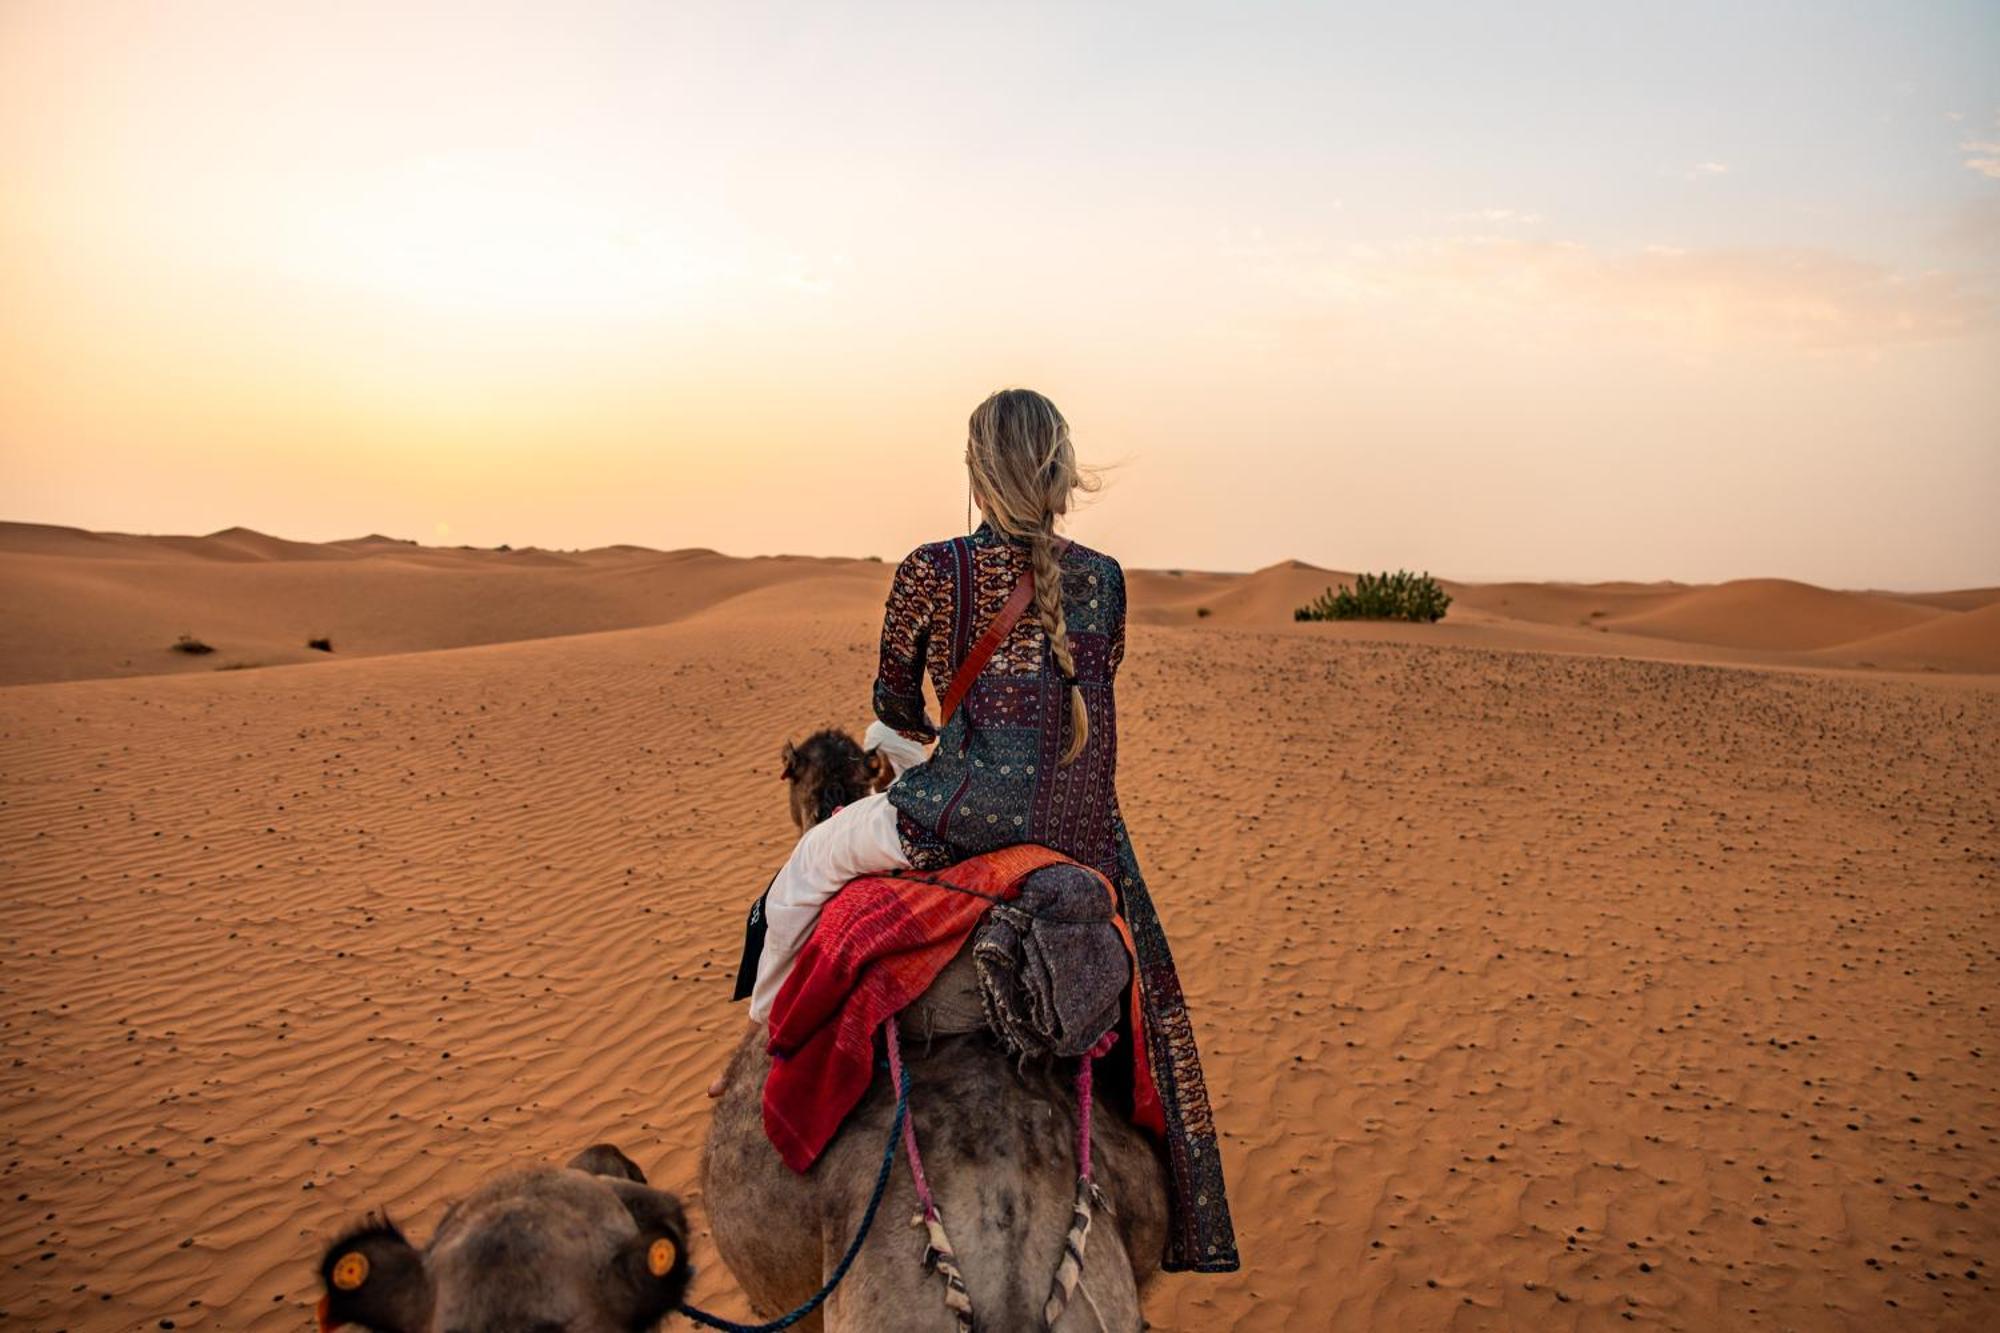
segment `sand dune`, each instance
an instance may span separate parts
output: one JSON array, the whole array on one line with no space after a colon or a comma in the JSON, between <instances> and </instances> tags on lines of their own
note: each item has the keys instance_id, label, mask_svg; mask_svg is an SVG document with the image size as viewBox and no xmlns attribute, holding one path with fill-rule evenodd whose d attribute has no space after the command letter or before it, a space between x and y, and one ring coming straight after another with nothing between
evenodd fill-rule
<instances>
[{"instance_id":1,"label":"sand dune","mask_svg":"<svg viewBox=\"0 0 2000 1333\"><path fill-rule=\"evenodd\" d=\"M1831 591L1787 580L1753 579L1687 590L1661 603L1629 614L1607 618L1619 630L1671 639L1753 649L1804 652L1887 633L1925 622L1947 612L1877 595Z\"/></svg>"},{"instance_id":2,"label":"sand dune","mask_svg":"<svg viewBox=\"0 0 2000 1333\"><path fill-rule=\"evenodd\" d=\"M120 538L14 524L0 528L0 610L6 615L0 684L325 661L306 641L328 637L340 657L409 652L665 623L732 596L830 570L857 568L886 585L884 566L861 561L806 561L784 558L731 559L706 551L661 552L632 547L577 554L432 548L371 539L323 545L287 542L240 530L197 538ZM184 633L212 646L214 653L190 657L170 649Z\"/></svg>"},{"instance_id":3,"label":"sand dune","mask_svg":"<svg viewBox=\"0 0 2000 1333\"><path fill-rule=\"evenodd\" d=\"M1202 618L1204 609L1212 616L1214 598L1241 582L1241 575L1195 571L1127 570L1128 600L1128 618L1135 623L1158 624L1186 624Z\"/></svg>"},{"instance_id":4,"label":"sand dune","mask_svg":"<svg viewBox=\"0 0 2000 1333\"><path fill-rule=\"evenodd\" d=\"M1606 1328L1980 1329L1994 1325L1996 1030L1987 965L2000 949L1992 834L2000 810L2000 696L1991 677L1925 681L1471 649L1344 638L1354 626L1242 627L1135 625L1120 695L1123 803L1177 951L1206 1054L1247 1267L1228 1279L1167 1278L1148 1306L1160 1330ZM6 1323L28 1330L222 1329L282 1333L309 1326L316 1255L334 1229L377 1206L426 1235L450 1200L497 1167L612 1139L691 1203L702 1301L744 1315L705 1233L696 1169L709 1077L741 1014L725 1001L742 908L791 839L772 763L780 739L820 723L863 721L883 569L858 562L728 561L710 554L614 559L596 578L680 587L675 621L653 627L254 671L0 687L0 870L9 889L0 947L0 1113ZM378 597L435 579L469 597L483 575L367 560L292 562L292 575L344 574ZM183 553L161 558L205 597L275 615L236 584L257 568ZM1623 643L1587 628L1536 626L1535 633Z\"/></svg>"},{"instance_id":5,"label":"sand dune","mask_svg":"<svg viewBox=\"0 0 2000 1333\"><path fill-rule=\"evenodd\" d=\"M1128 574L1128 594L1133 616L1146 623L1168 624L1207 620L1218 626L1280 625L1292 622L1294 609L1315 599L1327 589L1355 576L1321 568L1299 561L1286 561L1245 575L1143 571Z\"/></svg>"},{"instance_id":6,"label":"sand dune","mask_svg":"<svg viewBox=\"0 0 2000 1333\"><path fill-rule=\"evenodd\" d=\"M1991 672L2000 661L2000 600L1972 610L1938 616L1906 628L1824 649L1819 656L1844 666L1881 667L1969 672Z\"/></svg>"},{"instance_id":7,"label":"sand dune","mask_svg":"<svg viewBox=\"0 0 2000 1333\"><path fill-rule=\"evenodd\" d=\"M1878 595L1948 610L1969 611L2000 603L2000 588L1976 588L1934 593L1883 593Z\"/></svg>"},{"instance_id":8,"label":"sand dune","mask_svg":"<svg viewBox=\"0 0 2000 1333\"><path fill-rule=\"evenodd\" d=\"M1462 619L1474 615L1554 626L1598 628L1607 621L1631 617L1686 593L1686 585L1613 583L1599 584L1523 583L1472 584L1447 581L1444 585L1455 601L1449 614Z\"/></svg>"},{"instance_id":9,"label":"sand dune","mask_svg":"<svg viewBox=\"0 0 2000 1333\"><path fill-rule=\"evenodd\" d=\"M238 527L199 537L108 534L30 524L0 524L0 684L174 673L326 661L306 641L327 637L340 657L409 652L664 624L743 598L782 613L790 596L801 605L830 594L844 607L879 605L891 573L883 562L797 557L733 558L708 550L657 551L629 544L566 552L428 547L375 534L323 544L289 541ZM1320 637L1801 667L1829 666L1958 672L2000 672L2000 656L1980 623L1957 624L2000 599L2000 590L1972 589L1929 594L1836 592L1781 580L1749 580L1704 588L1676 584L1446 583L1455 603L1441 626L1313 625L1297 629ZM1131 621L1158 626L1293 630L1293 610L1354 575L1290 560L1248 574L1129 570ZM191 657L171 650L183 633L214 647L212 654ZM1874 640L1909 630L1912 636L1875 646Z\"/></svg>"},{"instance_id":10,"label":"sand dune","mask_svg":"<svg viewBox=\"0 0 2000 1333\"><path fill-rule=\"evenodd\" d=\"M294 541L270 536L242 527L231 527L198 540L217 551L237 552L244 559L267 561L341 559L346 554L338 548L326 545Z\"/></svg>"}]
</instances>

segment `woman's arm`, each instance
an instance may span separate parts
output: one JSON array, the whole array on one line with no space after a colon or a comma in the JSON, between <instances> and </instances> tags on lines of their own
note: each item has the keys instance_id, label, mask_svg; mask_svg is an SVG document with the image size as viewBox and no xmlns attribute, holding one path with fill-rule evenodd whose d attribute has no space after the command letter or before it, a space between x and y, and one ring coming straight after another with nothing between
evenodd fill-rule
<instances>
[{"instance_id":1,"label":"woman's arm","mask_svg":"<svg viewBox=\"0 0 2000 1333\"><path fill-rule=\"evenodd\" d=\"M920 547L898 565L887 602L881 636L878 672L873 689L873 708L880 721L911 739L926 742L935 739L936 731L927 714L923 697L923 677L933 618L942 576L934 560Z\"/></svg>"}]
</instances>

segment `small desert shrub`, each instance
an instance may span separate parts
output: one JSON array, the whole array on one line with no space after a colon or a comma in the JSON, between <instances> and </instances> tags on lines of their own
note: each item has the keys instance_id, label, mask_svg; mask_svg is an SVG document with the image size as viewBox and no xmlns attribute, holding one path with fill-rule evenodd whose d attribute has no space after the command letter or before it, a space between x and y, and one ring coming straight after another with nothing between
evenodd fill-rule
<instances>
[{"instance_id":1,"label":"small desert shrub","mask_svg":"<svg viewBox=\"0 0 2000 1333\"><path fill-rule=\"evenodd\" d=\"M181 634L170 650L190 655L204 655L214 652L213 647L187 634Z\"/></svg>"},{"instance_id":2,"label":"small desert shrub","mask_svg":"<svg viewBox=\"0 0 2000 1333\"><path fill-rule=\"evenodd\" d=\"M1212 615L1212 609L1206 606L1201 606L1196 609L1197 618L1206 618Z\"/></svg>"},{"instance_id":3,"label":"small desert shrub","mask_svg":"<svg viewBox=\"0 0 2000 1333\"><path fill-rule=\"evenodd\" d=\"M1353 589L1344 584L1336 591L1329 587L1319 598L1295 611L1296 621L1348 620L1353 619L1399 620L1428 623L1442 619L1452 599L1428 573L1416 575L1400 570L1392 574L1360 574Z\"/></svg>"},{"instance_id":4,"label":"small desert shrub","mask_svg":"<svg viewBox=\"0 0 2000 1333\"><path fill-rule=\"evenodd\" d=\"M333 648L329 637L316 637L308 640L306 646L311 649L331 653Z\"/></svg>"}]
</instances>

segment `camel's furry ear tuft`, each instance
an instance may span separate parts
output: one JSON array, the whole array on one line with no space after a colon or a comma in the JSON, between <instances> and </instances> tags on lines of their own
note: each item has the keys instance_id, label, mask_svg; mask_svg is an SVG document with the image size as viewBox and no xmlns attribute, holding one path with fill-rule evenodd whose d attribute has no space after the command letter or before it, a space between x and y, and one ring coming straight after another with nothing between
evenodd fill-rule
<instances>
[{"instance_id":1,"label":"camel's furry ear tuft","mask_svg":"<svg viewBox=\"0 0 2000 1333\"><path fill-rule=\"evenodd\" d=\"M594 1175L646 1184L646 1176L640 1167L615 1146L607 1143L598 1143L580 1152L566 1164L569 1169L578 1170Z\"/></svg>"},{"instance_id":2,"label":"camel's furry ear tuft","mask_svg":"<svg viewBox=\"0 0 2000 1333\"><path fill-rule=\"evenodd\" d=\"M356 1242L366 1237L378 1237L407 1246L409 1242L403 1233L390 1217L386 1210L372 1211L344 1230L328 1247L328 1255L354 1246Z\"/></svg>"},{"instance_id":3,"label":"camel's furry ear tuft","mask_svg":"<svg viewBox=\"0 0 2000 1333\"><path fill-rule=\"evenodd\" d=\"M793 781L797 780L798 750L793 743L787 741L782 748L781 753L782 766L781 773L782 780Z\"/></svg>"}]
</instances>

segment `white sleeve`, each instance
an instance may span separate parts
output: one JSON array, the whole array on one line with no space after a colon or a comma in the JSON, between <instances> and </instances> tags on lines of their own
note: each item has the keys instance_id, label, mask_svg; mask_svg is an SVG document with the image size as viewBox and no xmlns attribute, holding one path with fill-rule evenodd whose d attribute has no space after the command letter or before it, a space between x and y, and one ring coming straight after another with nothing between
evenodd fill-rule
<instances>
[{"instance_id":1,"label":"white sleeve","mask_svg":"<svg viewBox=\"0 0 2000 1333\"><path fill-rule=\"evenodd\" d=\"M824 905L852 878L908 865L898 836L897 813L885 793L874 793L852 804L801 836L790 858L777 874L765 896L766 933L750 1000L749 1018L767 1024L774 1003Z\"/></svg>"},{"instance_id":2,"label":"white sleeve","mask_svg":"<svg viewBox=\"0 0 2000 1333\"><path fill-rule=\"evenodd\" d=\"M924 762L928 753L924 745L905 736L878 720L870 723L864 735L862 747L865 751L879 751L888 757L895 773L899 778L908 767Z\"/></svg>"},{"instance_id":3,"label":"white sleeve","mask_svg":"<svg viewBox=\"0 0 2000 1333\"><path fill-rule=\"evenodd\" d=\"M772 1006L816 922L822 905L841 886L837 881L831 890L823 890L824 877L792 873L796 866L789 862L767 891L765 906L766 932L750 999L749 1018L756 1023L768 1023Z\"/></svg>"}]
</instances>

